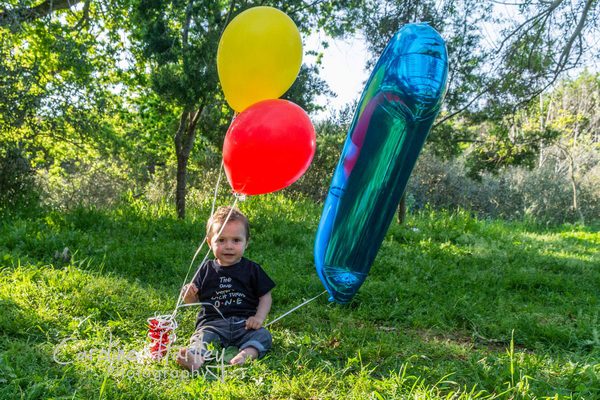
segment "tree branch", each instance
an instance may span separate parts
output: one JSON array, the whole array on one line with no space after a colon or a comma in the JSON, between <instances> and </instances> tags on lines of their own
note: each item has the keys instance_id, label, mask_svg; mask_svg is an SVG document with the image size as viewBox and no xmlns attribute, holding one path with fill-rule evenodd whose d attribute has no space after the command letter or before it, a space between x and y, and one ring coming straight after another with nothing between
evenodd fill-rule
<instances>
[{"instance_id":1,"label":"tree branch","mask_svg":"<svg viewBox=\"0 0 600 400\"><path fill-rule=\"evenodd\" d=\"M0 11L0 27L11 27L17 24L20 24L24 22L29 22L49 15L56 11L60 10L69 9L84 0L47 0L36 6L28 8L20 8L11 10L7 9Z\"/></svg>"},{"instance_id":2,"label":"tree branch","mask_svg":"<svg viewBox=\"0 0 600 400\"><path fill-rule=\"evenodd\" d=\"M193 0L190 0L187 5L185 15L186 13L185 22L183 27L182 38L182 46L185 50L188 46L188 40L190 24L191 24L192 14Z\"/></svg>"},{"instance_id":3,"label":"tree branch","mask_svg":"<svg viewBox=\"0 0 600 400\"><path fill-rule=\"evenodd\" d=\"M232 0L230 3L229 9L227 13L226 19L225 19L223 24L220 28L220 33L219 38L221 38L227 25L228 25L230 18L235 8L235 0Z\"/></svg>"},{"instance_id":4,"label":"tree branch","mask_svg":"<svg viewBox=\"0 0 600 400\"><path fill-rule=\"evenodd\" d=\"M474 98L470 100L468 104L467 104L455 111L451 113L435 123L433 127L435 127L450 119L466 110L477 100L482 96L489 91L490 87L490 85L483 90L478 93Z\"/></svg>"},{"instance_id":5,"label":"tree branch","mask_svg":"<svg viewBox=\"0 0 600 400\"><path fill-rule=\"evenodd\" d=\"M290 14L295 14L296 12L300 12L310 8L314 7L319 4L324 2L326 0L316 0L311 3L307 4L302 5L304 6L299 6L298 8L290 10L289 13Z\"/></svg>"},{"instance_id":6,"label":"tree branch","mask_svg":"<svg viewBox=\"0 0 600 400\"><path fill-rule=\"evenodd\" d=\"M585 5L584 9L578 22L577 26L569 38L562 52L556 67L555 74L560 73L564 68L569 58L574 41L580 36L586 22L588 13L590 10L595 0L588 0Z\"/></svg>"},{"instance_id":7,"label":"tree branch","mask_svg":"<svg viewBox=\"0 0 600 400\"><path fill-rule=\"evenodd\" d=\"M496 51L499 53L510 38L531 22L536 20L544 16L551 14L564 0L555 0L548 8L544 10L532 17L528 19L522 23L505 37Z\"/></svg>"},{"instance_id":8,"label":"tree branch","mask_svg":"<svg viewBox=\"0 0 600 400\"><path fill-rule=\"evenodd\" d=\"M78 23L76 24L75 29L85 28L85 27L89 26L90 17L89 19L90 4L91 0L85 0L85 3L84 3L82 16Z\"/></svg>"}]
</instances>

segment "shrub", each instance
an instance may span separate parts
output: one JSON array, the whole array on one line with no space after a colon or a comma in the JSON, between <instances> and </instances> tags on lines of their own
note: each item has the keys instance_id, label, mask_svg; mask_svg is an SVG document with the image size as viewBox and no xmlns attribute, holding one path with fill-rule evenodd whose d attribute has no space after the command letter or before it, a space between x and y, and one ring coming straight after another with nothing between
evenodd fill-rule
<instances>
[{"instance_id":1,"label":"shrub","mask_svg":"<svg viewBox=\"0 0 600 400\"><path fill-rule=\"evenodd\" d=\"M17 145L9 142L4 148L0 149L0 209L27 209L38 204L39 196L35 185L34 176L34 171L31 166L22 149Z\"/></svg>"},{"instance_id":2,"label":"shrub","mask_svg":"<svg viewBox=\"0 0 600 400\"><path fill-rule=\"evenodd\" d=\"M568 174L553 161L549 161L534 169L522 167L508 167L495 173L487 172L481 175L480 180L474 180L468 177L464 159L442 160L425 151L419 158L408 185L407 194L409 208L420 209L427 205L435 209L468 209L483 217L510 219L527 219L548 224L556 224L579 221L581 216L588 222L597 220L600 215L600 164L581 172L577 179L578 211L573 208L573 188Z\"/></svg>"},{"instance_id":3,"label":"shrub","mask_svg":"<svg viewBox=\"0 0 600 400\"><path fill-rule=\"evenodd\" d=\"M316 201L323 201L327 195L333 174L340 156L346 135L341 133L334 134L322 135L317 136L317 149L312 164L303 177L289 187L286 191L287 194L299 193Z\"/></svg>"},{"instance_id":4,"label":"shrub","mask_svg":"<svg viewBox=\"0 0 600 400\"><path fill-rule=\"evenodd\" d=\"M113 206L119 202L125 192L135 187L135 180L128 169L121 164L110 160L97 160L89 163L83 162L74 164L67 170L61 167L55 171L51 170L43 170L38 173L39 184L43 191L43 200L45 205L58 209L70 209L81 206L103 208Z\"/></svg>"}]
</instances>

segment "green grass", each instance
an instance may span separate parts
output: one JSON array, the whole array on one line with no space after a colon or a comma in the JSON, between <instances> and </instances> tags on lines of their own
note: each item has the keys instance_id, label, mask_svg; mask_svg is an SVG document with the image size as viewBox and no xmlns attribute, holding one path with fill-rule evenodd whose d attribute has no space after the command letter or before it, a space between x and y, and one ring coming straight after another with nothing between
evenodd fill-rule
<instances>
[{"instance_id":1,"label":"green grass","mask_svg":"<svg viewBox=\"0 0 600 400\"><path fill-rule=\"evenodd\" d=\"M210 376L186 377L174 362L140 363L127 357L144 347L147 317L170 312L201 236L209 206L194 211L186 221L178 221L167 207L154 207L137 203L105 211L86 209L32 216L4 216L0 225L0 398L13 399L121 399L240 398L471 399L516 398L600 399L600 233L590 228L567 226L545 230L523 224L476 220L466 213L429 212L411 216L405 225L392 224L368 278L353 301L347 307L329 303L324 295L271 326L275 346L267 357L244 368L225 368L223 380ZM252 222L252 239L246 256L262 264L276 282L271 320L323 290L314 270L312 246L321 208L309 202L272 195L252 198L240 205ZM179 314L178 344L184 344L192 332L195 310L185 310ZM70 262L54 257L67 246L74 254Z\"/></svg>"}]
</instances>

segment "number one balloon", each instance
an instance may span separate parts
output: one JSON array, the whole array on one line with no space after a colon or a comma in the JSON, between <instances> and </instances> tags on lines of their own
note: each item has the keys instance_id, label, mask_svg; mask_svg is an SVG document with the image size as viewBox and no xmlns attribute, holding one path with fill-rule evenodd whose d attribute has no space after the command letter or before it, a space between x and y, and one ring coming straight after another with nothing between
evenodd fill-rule
<instances>
[{"instance_id":1,"label":"number one balloon","mask_svg":"<svg viewBox=\"0 0 600 400\"><path fill-rule=\"evenodd\" d=\"M300 33L291 18L276 8L262 6L251 8L237 15L227 26L220 40L217 53L217 66L219 78L227 101L235 111L241 112L251 105L262 100L278 98L288 90L298 75L302 59L302 43Z\"/></svg>"},{"instance_id":2,"label":"number one balloon","mask_svg":"<svg viewBox=\"0 0 600 400\"><path fill-rule=\"evenodd\" d=\"M429 24L406 24L393 36L377 62L360 100L326 199L315 242L315 262L319 276L334 302L349 303L365 280L391 222L422 147L441 108L446 89L448 74L448 59L445 41Z\"/></svg>"}]
</instances>

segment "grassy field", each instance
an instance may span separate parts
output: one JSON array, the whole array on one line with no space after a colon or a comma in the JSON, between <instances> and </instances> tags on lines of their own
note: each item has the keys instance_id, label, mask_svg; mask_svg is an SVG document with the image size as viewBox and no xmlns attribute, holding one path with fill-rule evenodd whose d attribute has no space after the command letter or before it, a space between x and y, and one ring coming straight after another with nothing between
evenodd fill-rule
<instances>
[{"instance_id":1,"label":"grassy field","mask_svg":"<svg viewBox=\"0 0 600 400\"><path fill-rule=\"evenodd\" d=\"M32 216L3 216L0 226L0 399L179 399L183 398L374 399L518 399L600 399L600 233L595 229L567 226L545 230L523 224L477 220L465 213L426 212L410 216L405 225L392 225L365 284L350 305L329 304L325 295L270 326L275 346L266 358L243 367L209 368L201 376L189 377L170 359L160 363L138 362L133 355L144 347L147 317L170 312L198 244L210 206L194 211L186 221L177 220L169 208L133 203L107 211L83 209ZM314 270L312 247L321 207L307 201L293 201L277 194L249 199L240 206L251 218L252 238L246 255L262 264L276 282L271 320L324 290ZM179 314L178 345L187 342L197 310L188 309ZM69 261L59 255L66 246L73 255Z\"/></svg>"}]
</instances>

